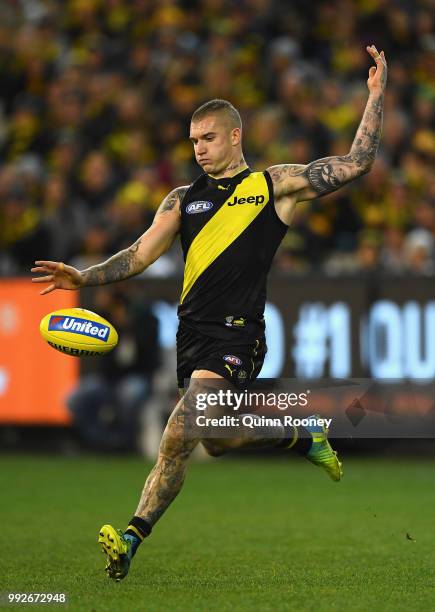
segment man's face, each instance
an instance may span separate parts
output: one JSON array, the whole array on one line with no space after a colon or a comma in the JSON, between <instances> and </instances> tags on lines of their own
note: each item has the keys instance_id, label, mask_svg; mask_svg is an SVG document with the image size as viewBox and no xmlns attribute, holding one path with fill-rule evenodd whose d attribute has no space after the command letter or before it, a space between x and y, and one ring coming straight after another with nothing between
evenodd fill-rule
<instances>
[{"instance_id":1,"label":"man's face","mask_svg":"<svg viewBox=\"0 0 435 612\"><path fill-rule=\"evenodd\" d=\"M240 130L237 128L232 128L223 115L217 113L208 115L201 119L191 123L190 130L190 139L194 147L195 156L196 160L206 173L213 175L218 174L224 170L231 161L234 151L234 147L240 143Z\"/></svg>"}]
</instances>

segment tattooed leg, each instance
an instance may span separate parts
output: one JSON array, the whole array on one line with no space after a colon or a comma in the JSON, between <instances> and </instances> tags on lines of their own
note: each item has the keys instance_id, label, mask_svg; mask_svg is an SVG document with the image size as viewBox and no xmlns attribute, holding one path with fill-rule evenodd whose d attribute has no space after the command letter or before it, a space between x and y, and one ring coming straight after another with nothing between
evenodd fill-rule
<instances>
[{"instance_id":1,"label":"tattooed leg","mask_svg":"<svg viewBox=\"0 0 435 612\"><path fill-rule=\"evenodd\" d=\"M257 425L253 428L244 425L240 420L235 431L236 435L231 435L231 437L216 437L213 435L216 431L215 427L208 428L204 426L204 434L208 431L208 435L201 437L201 442L207 453L212 456L217 457L233 450L245 448L259 448L276 446L286 436L286 431L283 425L269 426L261 426ZM201 384L200 393L215 393L220 390L225 391L232 387L222 377L212 380L203 380ZM228 410L225 406L213 406L208 406L204 412L205 417L216 418L224 416L234 416L232 409Z\"/></svg>"},{"instance_id":2,"label":"tattooed leg","mask_svg":"<svg viewBox=\"0 0 435 612\"><path fill-rule=\"evenodd\" d=\"M218 457L235 450L274 447L284 439L285 435L285 429L283 425L264 427L257 426L253 429L239 424L238 429L239 436L229 438L202 438L201 442L208 454L214 457Z\"/></svg>"},{"instance_id":3,"label":"tattooed leg","mask_svg":"<svg viewBox=\"0 0 435 612\"><path fill-rule=\"evenodd\" d=\"M147 479L135 515L144 519L152 526L157 522L182 488L187 468L188 458L201 439L191 431L195 431L192 425L197 414L197 394L215 391L216 387L210 386L210 381L202 381L200 377L192 380L188 390L184 396L179 402L170 417L162 437L157 462ZM271 436L271 429L267 428L268 437L266 437L266 429L257 428L253 430L247 427L240 427L240 435L234 438L203 438L201 442L208 453L213 456L218 456L235 449L274 446L284 437L284 430L283 426L276 426L276 438Z\"/></svg>"},{"instance_id":4,"label":"tattooed leg","mask_svg":"<svg viewBox=\"0 0 435 612\"><path fill-rule=\"evenodd\" d=\"M188 423L194 416L195 405L194 394L190 388L185 395L179 402L170 417L162 437L157 462L147 478L135 515L145 519L151 526L156 523L180 491L184 481L188 460L192 452L199 442L198 438L192 437L188 432L192 430ZM198 386L197 391L201 390Z\"/></svg>"}]
</instances>

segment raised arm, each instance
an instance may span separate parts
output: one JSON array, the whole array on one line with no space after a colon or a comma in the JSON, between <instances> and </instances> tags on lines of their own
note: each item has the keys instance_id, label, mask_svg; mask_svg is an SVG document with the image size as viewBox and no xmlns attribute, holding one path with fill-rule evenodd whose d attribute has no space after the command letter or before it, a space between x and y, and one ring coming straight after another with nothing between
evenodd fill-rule
<instances>
[{"instance_id":1,"label":"raised arm","mask_svg":"<svg viewBox=\"0 0 435 612\"><path fill-rule=\"evenodd\" d=\"M312 199L335 191L347 183L369 171L376 156L382 130L383 106L384 94L387 77L387 66L383 50L380 54L374 45L366 49L376 63L376 67L372 66L369 71L369 77L367 82L370 94L365 110L350 151L347 155L328 157L314 161L307 165L287 164L268 167L274 186L275 199L285 198L279 211L281 218L285 220L296 202Z\"/></svg>"},{"instance_id":2,"label":"raised arm","mask_svg":"<svg viewBox=\"0 0 435 612\"><path fill-rule=\"evenodd\" d=\"M32 272L44 273L44 276L33 278L32 281L37 283L46 282L52 283L42 291L41 295L46 294L56 289L64 289L71 290L86 286L100 285L117 282L141 273L164 253L169 249L179 230L180 224L180 202L189 187L185 186L174 189L163 201L156 213L153 223L150 227L132 246L117 253L102 263L80 271L61 262L43 261L35 261L36 267L32 268Z\"/></svg>"}]
</instances>

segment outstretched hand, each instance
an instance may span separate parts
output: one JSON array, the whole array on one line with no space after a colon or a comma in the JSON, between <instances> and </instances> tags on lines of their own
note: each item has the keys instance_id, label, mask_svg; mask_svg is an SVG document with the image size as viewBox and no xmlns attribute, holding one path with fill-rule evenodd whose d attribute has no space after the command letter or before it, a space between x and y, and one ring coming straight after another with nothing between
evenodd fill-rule
<instances>
[{"instance_id":1,"label":"outstretched hand","mask_svg":"<svg viewBox=\"0 0 435 612\"><path fill-rule=\"evenodd\" d=\"M73 267L60 262L46 261L35 261L36 266L30 270L33 272L46 274L43 276L32 278L32 282L39 283L51 283L50 285L40 292L41 296L57 289L74 290L79 288L84 283L80 271Z\"/></svg>"},{"instance_id":2,"label":"outstretched hand","mask_svg":"<svg viewBox=\"0 0 435 612\"><path fill-rule=\"evenodd\" d=\"M367 81L368 88L371 93L383 93L385 89L387 78L387 66L384 51L378 52L375 46L371 44L371 46L366 47L367 51L374 60L377 66L372 66L369 70L369 77Z\"/></svg>"}]
</instances>

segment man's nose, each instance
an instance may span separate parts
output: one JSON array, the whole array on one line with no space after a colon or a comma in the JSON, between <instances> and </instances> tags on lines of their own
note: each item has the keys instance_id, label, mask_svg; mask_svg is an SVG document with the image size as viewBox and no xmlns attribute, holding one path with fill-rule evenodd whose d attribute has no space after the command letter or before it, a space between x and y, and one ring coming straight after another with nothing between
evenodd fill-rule
<instances>
[{"instance_id":1,"label":"man's nose","mask_svg":"<svg viewBox=\"0 0 435 612\"><path fill-rule=\"evenodd\" d=\"M200 156L206 153L206 147L204 143L199 143L197 147L197 155Z\"/></svg>"}]
</instances>

